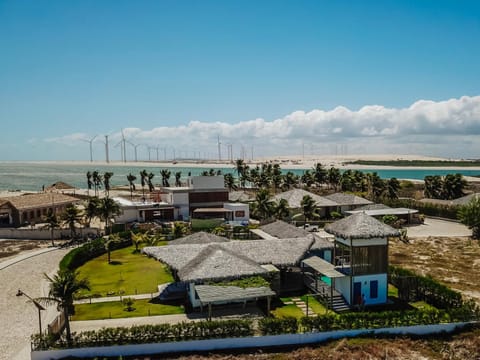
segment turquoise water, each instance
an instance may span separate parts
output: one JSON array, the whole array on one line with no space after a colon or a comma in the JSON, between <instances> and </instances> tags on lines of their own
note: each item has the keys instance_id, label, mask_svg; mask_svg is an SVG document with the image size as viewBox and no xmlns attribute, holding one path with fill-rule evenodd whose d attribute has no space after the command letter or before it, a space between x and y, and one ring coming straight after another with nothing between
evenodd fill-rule
<instances>
[{"instance_id":1,"label":"turquoise water","mask_svg":"<svg viewBox=\"0 0 480 360\"><path fill-rule=\"evenodd\" d=\"M63 181L76 187L83 188L87 188L86 177L87 171L98 171L102 174L109 170L114 173L111 182L112 186L128 184L126 177L130 172L137 177L137 182L140 182L139 172L144 169L155 174L153 183L156 184L161 182L160 170L168 168L171 172L171 176L170 183L174 182L174 173L180 171L182 174L182 178L186 178L189 172L193 175L197 175L213 167L207 165L203 168L176 167L167 168L169 167L152 166L148 167L115 165L105 166L65 164L6 162L0 163L0 190L29 190L38 191L42 189L42 185L48 186L58 181ZM377 172L381 178L418 179L423 180L426 175L445 175L451 173L459 173L470 176L476 175L480 175L480 170L463 169L459 170L445 170L407 169L389 170L376 169L372 170L361 170L365 172ZM222 167L214 167L214 169L220 169L224 173L230 172L235 175L233 166L228 168ZM284 172L291 171L299 175L303 174L304 170L296 170L283 169Z\"/></svg>"}]
</instances>

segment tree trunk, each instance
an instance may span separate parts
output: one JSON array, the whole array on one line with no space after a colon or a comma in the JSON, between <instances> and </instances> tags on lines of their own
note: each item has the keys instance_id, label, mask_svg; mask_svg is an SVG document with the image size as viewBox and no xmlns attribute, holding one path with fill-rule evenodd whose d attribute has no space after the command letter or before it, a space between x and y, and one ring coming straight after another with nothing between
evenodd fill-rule
<instances>
[{"instance_id":1,"label":"tree trunk","mask_svg":"<svg viewBox=\"0 0 480 360\"><path fill-rule=\"evenodd\" d=\"M65 319L65 323L66 335L67 343L70 347L72 341L71 336L71 334L69 320L68 306L64 306L63 310L64 312Z\"/></svg>"},{"instance_id":2,"label":"tree trunk","mask_svg":"<svg viewBox=\"0 0 480 360\"><path fill-rule=\"evenodd\" d=\"M52 247L53 247L55 246L54 241L54 230L52 227L51 232L51 237Z\"/></svg>"}]
</instances>

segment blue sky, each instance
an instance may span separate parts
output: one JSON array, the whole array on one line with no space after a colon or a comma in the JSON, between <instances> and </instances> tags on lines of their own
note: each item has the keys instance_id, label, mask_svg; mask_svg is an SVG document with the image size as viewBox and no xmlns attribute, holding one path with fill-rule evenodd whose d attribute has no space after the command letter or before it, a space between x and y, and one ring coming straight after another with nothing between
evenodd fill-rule
<instances>
[{"instance_id":1,"label":"blue sky","mask_svg":"<svg viewBox=\"0 0 480 360\"><path fill-rule=\"evenodd\" d=\"M480 133L480 1L245 1L44 1L0 0L0 82L1 160L48 160L89 159L88 144L79 140L109 133L113 143L119 142L120 128L133 143L201 153L215 152L217 135L225 143L233 143L235 155L244 147L253 147L266 155L299 153L304 145L313 153L329 154L340 144L348 144L349 152L381 153L410 152L451 157L479 157L480 149L475 137ZM95 158L104 159L102 142L94 141ZM119 158L119 150L112 148L112 158ZM138 150L146 158L146 146ZM129 157L133 157L133 148L128 147Z\"/></svg>"}]
</instances>

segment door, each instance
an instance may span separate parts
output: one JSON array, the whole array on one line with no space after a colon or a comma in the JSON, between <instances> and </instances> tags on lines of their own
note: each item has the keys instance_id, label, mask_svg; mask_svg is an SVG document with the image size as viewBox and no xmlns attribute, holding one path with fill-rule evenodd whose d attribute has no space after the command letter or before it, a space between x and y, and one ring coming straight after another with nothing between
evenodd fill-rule
<instances>
[{"instance_id":1,"label":"door","mask_svg":"<svg viewBox=\"0 0 480 360\"><path fill-rule=\"evenodd\" d=\"M361 304L362 300L361 286L361 282L354 282L353 291L353 303L354 305L358 305Z\"/></svg>"}]
</instances>

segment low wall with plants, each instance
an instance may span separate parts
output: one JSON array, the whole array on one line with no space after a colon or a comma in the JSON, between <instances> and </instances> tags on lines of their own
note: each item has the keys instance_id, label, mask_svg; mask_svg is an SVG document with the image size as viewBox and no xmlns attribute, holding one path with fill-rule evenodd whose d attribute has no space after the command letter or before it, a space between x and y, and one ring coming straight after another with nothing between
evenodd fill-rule
<instances>
[{"instance_id":1,"label":"low wall with plants","mask_svg":"<svg viewBox=\"0 0 480 360\"><path fill-rule=\"evenodd\" d=\"M64 257L61 261L59 266L61 270L73 270L79 267L88 261L104 254L107 252L105 245L105 240L102 238L97 238L79 247L75 248L68 253ZM132 243L129 232L123 234L123 237L118 241L110 243L110 250L114 250L126 247L131 245Z\"/></svg>"},{"instance_id":2,"label":"low wall with plants","mask_svg":"<svg viewBox=\"0 0 480 360\"><path fill-rule=\"evenodd\" d=\"M450 333L469 325L465 323L449 323L451 324L422 325L392 328L352 330L342 330L301 334L288 334L265 336L250 336L239 338L233 338L181 341L176 342L118 345L99 347L77 348L41 351L35 350L31 354L31 360L47 360L71 358L93 358L121 356L136 356L140 355L178 353L220 350L245 349L285 346L295 346L313 344L331 340L361 336L396 336L400 335L425 336L441 333Z\"/></svg>"}]
</instances>

